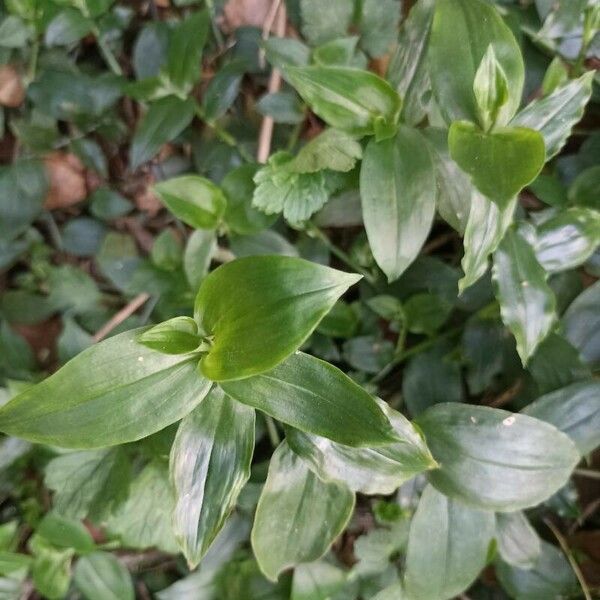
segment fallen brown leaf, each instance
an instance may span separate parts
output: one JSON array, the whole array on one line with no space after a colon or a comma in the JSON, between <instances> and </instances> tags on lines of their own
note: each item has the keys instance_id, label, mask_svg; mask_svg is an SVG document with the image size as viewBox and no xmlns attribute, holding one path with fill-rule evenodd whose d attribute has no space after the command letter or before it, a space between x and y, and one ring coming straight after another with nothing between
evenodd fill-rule
<instances>
[{"instance_id":1,"label":"fallen brown leaf","mask_svg":"<svg viewBox=\"0 0 600 600\"><path fill-rule=\"evenodd\" d=\"M10 65L2 65L0 68L0 105L8 107L17 107L21 105L25 97L25 89L20 75L16 69Z\"/></svg>"},{"instance_id":2,"label":"fallen brown leaf","mask_svg":"<svg viewBox=\"0 0 600 600\"><path fill-rule=\"evenodd\" d=\"M49 180L49 190L44 203L44 207L49 210L68 207L81 201L86 198L88 192L86 182L86 169L78 157L70 153L57 151L51 153L44 157L44 161Z\"/></svg>"},{"instance_id":3,"label":"fallen brown leaf","mask_svg":"<svg viewBox=\"0 0 600 600\"><path fill-rule=\"evenodd\" d=\"M268 12L271 5L271 0L228 0L223 9L223 21L224 28L231 31L243 26L247 26L262 27Z\"/></svg>"}]
</instances>

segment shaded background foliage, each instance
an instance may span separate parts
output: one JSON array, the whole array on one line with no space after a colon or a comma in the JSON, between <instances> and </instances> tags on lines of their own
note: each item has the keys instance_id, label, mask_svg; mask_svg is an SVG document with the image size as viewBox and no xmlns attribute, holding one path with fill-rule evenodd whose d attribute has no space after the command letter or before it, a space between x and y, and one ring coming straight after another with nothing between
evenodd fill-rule
<instances>
[{"instance_id":1,"label":"shaded background foliage","mask_svg":"<svg viewBox=\"0 0 600 600\"><path fill-rule=\"evenodd\" d=\"M399 598L402 573L411 598L442 598L465 592L469 598L576 598L599 589L598 466L600 331L599 237L600 141L598 130L598 4L587 0L494 3L517 40L525 60L524 89L515 106L547 101L555 120L543 131L548 164L513 200L498 191L497 206L475 191L458 154L448 157L444 115L456 109L434 100L431 81L444 64L426 60L433 2L384 0L288 0L286 15L274 3L257 0L206 1L4 0L0 5L0 403L4 403L99 340L133 328L192 313L196 291L211 267L241 257L274 254L297 257L364 274L363 282L338 302L301 349L335 364L366 389L412 419L425 431L433 455L451 458L454 436L443 436L452 419L438 403L471 403L476 420L481 406L507 409L550 422L571 437L585 461L558 492L525 513L496 513L467 507L450 492L467 501L483 494L462 482L431 474L437 492L419 472L431 465L412 465L403 472L350 472L343 447L327 440L328 464L322 463L313 432L285 431L289 446L272 451L283 430L258 414L252 472L229 519L199 566L190 573L171 530L172 499L167 460L177 425L123 446L73 452L4 435L0 441L0 598L178 598L252 599ZM250 546L251 521L271 462L293 490L323 486L317 513L302 523L319 540L337 539L323 559L298 565L272 582L282 565L267 560L294 531L254 531L254 551L262 557L259 568ZM435 126L398 133L399 147L414 145L409 162L385 163L394 152L394 121L325 128L336 115L319 104L325 94L307 92L302 65L322 66L328 86L336 83L328 67L357 67L366 85L381 88L381 109L394 116L396 96L368 71L388 80L403 98L403 123ZM434 167L419 182L422 195L437 196L398 242L408 260L389 255L390 238L364 207L365 198L385 196L385 174L397 169L409 178L426 164ZM482 181L511 186L515 165L487 171ZM520 111L511 123L542 130L534 109ZM322 483L339 464L351 480L358 497L337 481ZM466 46L450 32L448 60L459 63ZM447 556L431 542L445 533L455 553ZM206 180L174 184L168 181L185 174L201 174ZM366 133L383 138L379 146L355 139ZM272 67L287 69L285 83L272 76ZM317 560L329 543L304 554ZM310 529L336 520L327 532ZM494 287L488 257L494 250ZM224 388L235 399L235 384Z\"/></svg>"}]
</instances>

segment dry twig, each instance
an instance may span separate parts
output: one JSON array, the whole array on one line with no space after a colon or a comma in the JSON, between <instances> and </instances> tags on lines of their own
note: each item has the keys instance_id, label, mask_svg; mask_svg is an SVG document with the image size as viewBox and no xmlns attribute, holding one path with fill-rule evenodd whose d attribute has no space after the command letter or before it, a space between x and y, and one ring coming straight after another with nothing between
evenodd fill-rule
<instances>
[{"instance_id":1,"label":"dry twig","mask_svg":"<svg viewBox=\"0 0 600 600\"><path fill-rule=\"evenodd\" d=\"M110 319L96 332L92 338L94 342L98 342L105 338L108 334L143 305L150 297L150 295L146 293L141 293L132 300L124 307L119 311Z\"/></svg>"}]
</instances>

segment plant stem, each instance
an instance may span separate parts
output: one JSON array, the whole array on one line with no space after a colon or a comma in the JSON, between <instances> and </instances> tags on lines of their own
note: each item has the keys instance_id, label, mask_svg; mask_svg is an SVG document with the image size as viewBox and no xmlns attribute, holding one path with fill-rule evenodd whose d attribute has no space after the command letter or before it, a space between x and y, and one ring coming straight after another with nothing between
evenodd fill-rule
<instances>
[{"instance_id":1,"label":"plant stem","mask_svg":"<svg viewBox=\"0 0 600 600\"><path fill-rule=\"evenodd\" d=\"M109 68L115 75L119 76L123 75L122 69L112 51L110 48L102 38L99 28L95 27L91 30L96 39L97 44L101 54Z\"/></svg>"},{"instance_id":2,"label":"plant stem","mask_svg":"<svg viewBox=\"0 0 600 600\"><path fill-rule=\"evenodd\" d=\"M215 21L216 13L214 4L214 0L206 0L206 6L208 9L210 15L211 25L212 30L218 45L221 49L224 45L224 40L222 34Z\"/></svg>"},{"instance_id":3,"label":"plant stem","mask_svg":"<svg viewBox=\"0 0 600 600\"><path fill-rule=\"evenodd\" d=\"M588 469L575 469L574 471L574 475L588 478L592 479L596 479L600 480L600 471L596 471Z\"/></svg>"},{"instance_id":4,"label":"plant stem","mask_svg":"<svg viewBox=\"0 0 600 600\"><path fill-rule=\"evenodd\" d=\"M585 598L587 600L593 600L591 595L579 566L574 557L564 537L553 523L549 519L544 519L544 522L553 533L558 541L572 568L578 580Z\"/></svg>"},{"instance_id":5,"label":"plant stem","mask_svg":"<svg viewBox=\"0 0 600 600\"><path fill-rule=\"evenodd\" d=\"M375 277L355 262L347 253L331 242L327 235L315 225L312 223L308 224L307 232L311 233L323 242L334 255L352 269L363 276L364 278L371 286L375 287L376 283Z\"/></svg>"},{"instance_id":6,"label":"plant stem","mask_svg":"<svg viewBox=\"0 0 600 600\"><path fill-rule=\"evenodd\" d=\"M273 448L277 448L281 442L280 436L274 421L273 418L265 414L264 416L270 441L273 447Z\"/></svg>"}]
</instances>

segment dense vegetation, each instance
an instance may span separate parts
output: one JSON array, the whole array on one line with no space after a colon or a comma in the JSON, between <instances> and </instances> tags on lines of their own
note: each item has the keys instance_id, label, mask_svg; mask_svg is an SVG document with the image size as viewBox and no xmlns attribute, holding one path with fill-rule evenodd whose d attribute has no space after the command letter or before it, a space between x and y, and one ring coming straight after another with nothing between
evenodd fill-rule
<instances>
[{"instance_id":1,"label":"dense vegetation","mask_svg":"<svg viewBox=\"0 0 600 600\"><path fill-rule=\"evenodd\" d=\"M395 600L591 598L599 589L600 381L600 133L597 129L600 4L595 0L122 0L0 0L0 556L0 600L27 598L110 600Z\"/></svg>"}]
</instances>

